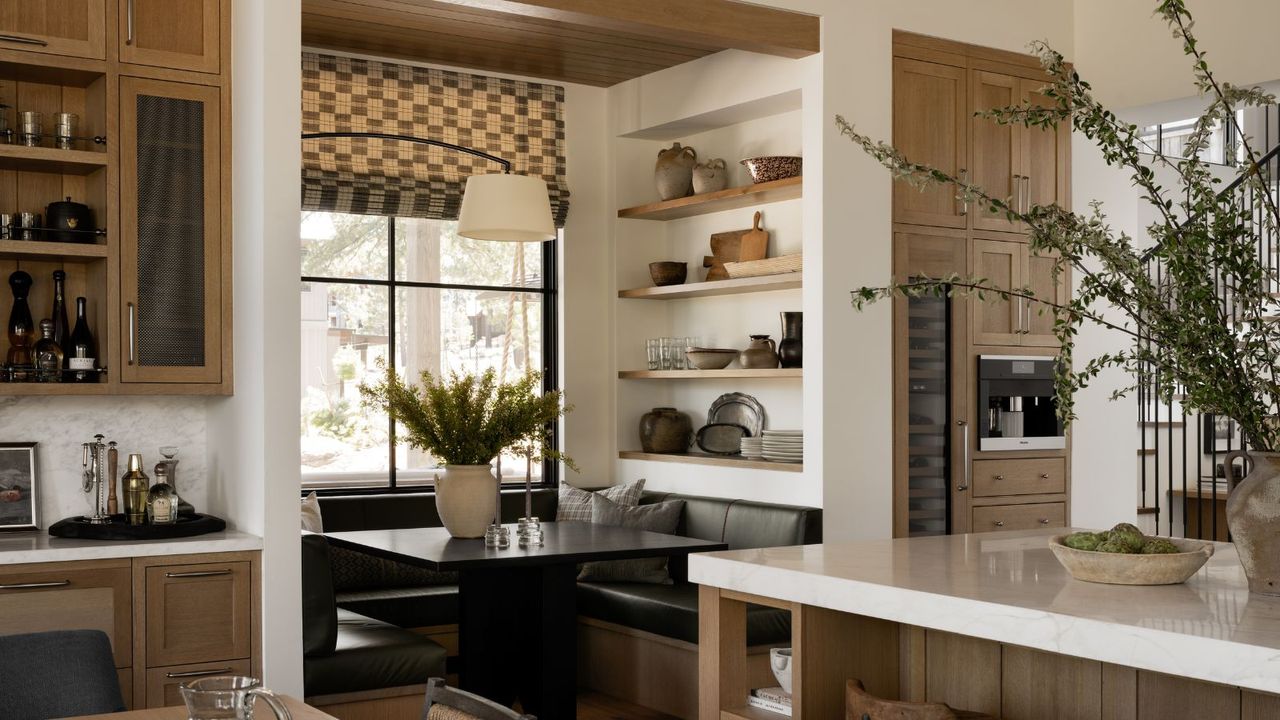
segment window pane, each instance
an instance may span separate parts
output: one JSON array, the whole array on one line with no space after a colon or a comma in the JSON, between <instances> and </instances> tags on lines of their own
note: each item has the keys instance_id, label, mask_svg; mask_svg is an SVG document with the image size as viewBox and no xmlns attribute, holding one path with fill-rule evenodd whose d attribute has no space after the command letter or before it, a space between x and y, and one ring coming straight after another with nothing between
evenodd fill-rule
<instances>
[{"instance_id":1,"label":"window pane","mask_svg":"<svg viewBox=\"0 0 1280 720\"><path fill-rule=\"evenodd\" d=\"M397 319L396 342L397 368L405 377L417 379L422 371L427 370L438 376L452 372L479 373L491 367L507 380L514 380L529 369L540 370L542 366L542 298L539 294L517 292L414 288L400 288L396 290ZM397 484L429 481L432 474L426 471L438 467L436 460L425 453L409 447L402 433L398 433L397 456ZM504 479L524 481L525 469L524 459L504 458ZM541 478L541 466L535 463L535 482Z\"/></svg>"},{"instance_id":2,"label":"window pane","mask_svg":"<svg viewBox=\"0 0 1280 720\"><path fill-rule=\"evenodd\" d=\"M514 287L542 287L542 249L540 243L515 243L471 240L456 235L456 222L419 219L396 218L396 279L418 282Z\"/></svg>"},{"instance_id":3,"label":"window pane","mask_svg":"<svg viewBox=\"0 0 1280 720\"><path fill-rule=\"evenodd\" d=\"M388 221L387 217L317 212L303 212L301 226L302 256L302 276L313 277L385 280L388 273Z\"/></svg>"},{"instance_id":4,"label":"window pane","mask_svg":"<svg viewBox=\"0 0 1280 720\"><path fill-rule=\"evenodd\" d=\"M302 283L301 360L302 405L301 410L301 467L304 487L345 486L384 486L388 483L389 427L385 413L363 408L357 387L361 382L377 380L376 360L388 357L388 291L382 287L345 284Z\"/></svg>"}]
</instances>

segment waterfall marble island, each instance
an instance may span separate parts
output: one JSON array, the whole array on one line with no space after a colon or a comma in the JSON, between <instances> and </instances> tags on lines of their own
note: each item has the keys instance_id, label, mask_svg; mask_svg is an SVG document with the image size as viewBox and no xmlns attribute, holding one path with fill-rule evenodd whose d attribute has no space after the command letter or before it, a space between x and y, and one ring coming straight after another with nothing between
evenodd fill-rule
<instances>
[{"instance_id":1,"label":"waterfall marble island","mask_svg":"<svg viewBox=\"0 0 1280 720\"><path fill-rule=\"evenodd\" d=\"M1053 556L1048 541L1062 529L838 543L691 555L689 579L700 585L701 719L753 717L743 705L756 680L748 677L743 631L748 603L787 608L792 614L794 717L843 717L845 681L857 678L877 697L937 702L1010 720L1206 718L1259 719L1280 716L1280 598L1251 594L1233 545L1220 542L1208 562L1187 583L1161 586L1107 585L1076 581Z\"/></svg>"}]
</instances>

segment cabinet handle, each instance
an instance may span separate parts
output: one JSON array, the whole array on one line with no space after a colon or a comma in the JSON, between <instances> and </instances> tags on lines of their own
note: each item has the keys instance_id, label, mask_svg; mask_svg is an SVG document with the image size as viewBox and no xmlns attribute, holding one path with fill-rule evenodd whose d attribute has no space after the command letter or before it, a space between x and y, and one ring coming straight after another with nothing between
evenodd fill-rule
<instances>
[{"instance_id":1,"label":"cabinet handle","mask_svg":"<svg viewBox=\"0 0 1280 720\"><path fill-rule=\"evenodd\" d=\"M1042 473L1040 476L1041 478L1046 480L1050 478L1050 475L1047 473Z\"/></svg>"},{"instance_id":2,"label":"cabinet handle","mask_svg":"<svg viewBox=\"0 0 1280 720\"><path fill-rule=\"evenodd\" d=\"M0 34L0 41L16 43L20 44L33 45L44 47L48 45L48 42L37 38L31 38L17 35L5 34Z\"/></svg>"},{"instance_id":3,"label":"cabinet handle","mask_svg":"<svg viewBox=\"0 0 1280 720\"><path fill-rule=\"evenodd\" d=\"M967 421L962 420L958 420L956 424L962 428L963 458L963 482L955 488L959 493L967 490L971 483L970 441L970 429Z\"/></svg>"},{"instance_id":4,"label":"cabinet handle","mask_svg":"<svg viewBox=\"0 0 1280 720\"><path fill-rule=\"evenodd\" d=\"M0 590L7 590L30 589L42 588L63 587L71 585L71 580L61 580L59 581L37 582L9 584L0 585Z\"/></svg>"},{"instance_id":5,"label":"cabinet handle","mask_svg":"<svg viewBox=\"0 0 1280 720\"><path fill-rule=\"evenodd\" d=\"M962 216L967 216L969 209L969 202L967 194L965 190L965 194L961 202L961 209L959 214ZM963 168L960 168L958 174L961 182L967 184L967 169Z\"/></svg>"},{"instance_id":6,"label":"cabinet handle","mask_svg":"<svg viewBox=\"0 0 1280 720\"><path fill-rule=\"evenodd\" d=\"M1030 214L1032 204L1031 197L1031 189L1030 185L1031 177L1028 175L1024 175L1022 180L1023 184L1023 200L1024 214Z\"/></svg>"},{"instance_id":7,"label":"cabinet handle","mask_svg":"<svg viewBox=\"0 0 1280 720\"><path fill-rule=\"evenodd\" d=\"M134 41L134 27L135 5L135 0L127 0L126 7L126 20L127 32L125 41L126 45L132 45Z\"/></svg>"},{"instance_id":8,"label":"cabinet handle","mask_svg":"<svg viewBox=\"0 0 1280 720\"><path fill-rule=\"evenodd\" d=\"M166 677L170 679L187 678L228 674L234 670L230 667L222 667L213 669L178 672L167 672Z\"/></svg>"},{"instance_id":9,"label":"cabinet handle","mask_svg":"<svg viewBox=\"0 0 1280 720\"><path fill-rule=\"evenodd\" d=\"M1005 479L1003 475L999 474L993 476L993 479L997 481L1002 481Z\"/></svg>"},{"instance_id":10,"label":"cabinet handle","mask_svg":"<svg viewBox=\"0 0 1280 720\"><path fill-rule=\"evenodd\" d=\"M993 523L996 527L1004 527L1005 523L1003 520L998 520Z\"/></svg>"},{"instance_id":11,"label":"cabinet handle","mask_svg":"<svg viewBox=\"0 0 1280 720\"><path fill-rule=\"evenodd\" d=\"M233 571L230 569L224 569L220 570L180 572L166 572L166 578L192 578L209 577L230 575Z\"/></svg>"},{"instance_id":12,"label":"cabinet handle","mask_svg":"<svg viewBox=\"0 0 1280 720\"><path fill-rule=\"evenodd\" d=\"M1040 520L1039 518L1039 523L1043 525L1048 525L1050 521L1049 520L1048 518L1041 518Z\"/></svg>"},{"instance_id":13,"label":"cabinet handle","mask_svg":"<svg viewBox=\"0 0 1280 720\"><path fill-rule=\"evenodd\" d=\"M135 365L136 353L136 310L134 302L129 302L127 305L128 327L127 331L128 341L128 357L127 361L130 366Z\"/></svg>"},{"instance_id":14,"label":"cabinet handle","mask_svg":"<svg viewBox=\"0 0 1280 720\"><path fill-rule=\"evenodd\" d=\"M1011 178L1012 190L1012 195L1011 202L1012 208L1015 213L1022 213L1022 194L1021 175L1015 174Z\"/></svg>"}]
</instances>

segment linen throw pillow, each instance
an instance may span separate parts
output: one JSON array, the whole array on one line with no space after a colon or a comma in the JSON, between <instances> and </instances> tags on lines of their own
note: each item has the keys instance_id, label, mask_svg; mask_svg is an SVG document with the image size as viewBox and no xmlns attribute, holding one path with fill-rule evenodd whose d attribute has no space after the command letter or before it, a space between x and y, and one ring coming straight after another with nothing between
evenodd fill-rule
<instances>
[{"instance_id":1,"label":"linen throw pillow","mask_svg":"<svg viewBox=\"0 0 1280 720\"><path fill-rule=\"evenodd\" d=\"M632 528L667 534L674 533L679 523L685 504L682 500L668 501L649 505L628 507L614 502L597 493L591 500L593 524ZM578 575L578 581L609 582L636 582L656 584L671 584L667 557L585 562Z\"/></svg>"},{"instance_id":2,"label":"linen throw pillow","mask_svg":"<svg viewBox=\"0 0 1280 720\"><path fill-rule=\"evenodd\" d=\"M313 491L301 500L301 529L308 532L323 533L323 527L321 511L318 501L317 493Z\"/></svg>"},{"instance_id":3,"label":"linen throw pillow","mask_svg":"<svg viewBox=\"0 0 1280 720\"><path fill-rule=\"evenodd\" d=\"M638 506L646 480L642 478L633 482L616 485L594 492L574 487L565 483L560 484L556 522L572 521L583 522L592 522L592 497L599 495L623 506Z\"/></svg>"}]
</instances>

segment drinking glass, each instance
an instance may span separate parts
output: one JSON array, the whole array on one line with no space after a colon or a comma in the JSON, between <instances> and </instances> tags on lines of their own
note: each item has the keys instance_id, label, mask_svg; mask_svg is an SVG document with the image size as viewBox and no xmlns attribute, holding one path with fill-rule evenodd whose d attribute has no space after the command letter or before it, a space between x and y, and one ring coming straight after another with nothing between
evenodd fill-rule
<instances>
[{"instance_id":1,"label":"drinking glass","mask_svg":"<svg viewBox=\"0 0 1280 720\"><path fill-rule=\"evenodd\" d=\"M19 113L20 127L20 140L23 145L33 147L41 145L43 136L42 113L34 111L24 111Z\"/></svg>"},{"instance_id":2,"label":"drinking glass","mask_svg":"<svg viewBox=\"0 0 1280 720\"><path fill-rule=\"evenodd\" d=\"M672 338L668 337L659 338L660 348L660 370L669 370L673 369L672 362Z\"/></svg>"},{"instance_id":3,"label":"drinking glass","mask_svg":"<svg viewBox=\"0 0 1280 720\"><path fill-rule=\"evenodd\" d=\"M671 368L675 370L683 370L686 366L686 346L683 338L675 337L669 339L669 348Z\"/></svg>"},{"instance_id":4,"label":"drinking glass","mask_svg":"<svg viewBox=\"0 0 1280 720\"><path fill-rule=\"evenodd\" d=\"M278 720L292 720L290 713L278 696L263 687L258 679L241 676L218 676L202 678L181 684L179 690L187 709L189 720L252 720L255 701L260 698L270 707Z\"/></svg>"},{"instance_id":5,"label":"drinking glass","mask_svg":"<svg viewBox=\"0 0 1280 720\"><path fill-rule=\"evenodd\" d=\"M649 371L653 371L661 369L661 351L659 339L654 338L646 340L647 367Z\"/></svg>"},{"instance_id":6,"label":"drinking glass","mask_svg":"<svg viewBox=\"0 0 1280 720\"><path fill-rule=\"evenodd\" d=\"M56 113L55 118L55 146L59 149L75 149L75 142L78 132L79 117L74 113Z\"/></svg>"}]
</instances>

